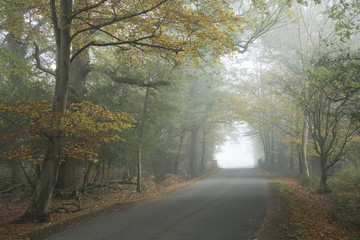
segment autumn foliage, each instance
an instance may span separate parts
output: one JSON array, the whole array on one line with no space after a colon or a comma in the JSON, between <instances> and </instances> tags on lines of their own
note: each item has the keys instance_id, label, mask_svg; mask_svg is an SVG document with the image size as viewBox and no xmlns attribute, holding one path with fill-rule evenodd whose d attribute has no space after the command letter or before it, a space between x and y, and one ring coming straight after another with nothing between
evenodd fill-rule
<instances>
[{"instance_id":1,"label":"autumn foliage","mask_svg":"<svg viewBox=\"0 0 360 240\"><path fill-rule=\"evenodd\" d=\"M62 153L63 161L70 158L91 161L97 162L97 150L100 145L106 142L115 141L125 141L120 135L122 130L131 128L135 122L134 118L130 115L119 111L113 113L104 106L94 104L90 102L75 103L70 106L65 114L53 113L51 107L51 103L46 101L24 101L8 102L2 101L0 104L0 114L2 122L6 121L11 123L12 127L1 137L1 144L7 148L0 150L1 156L5 158L24 160L40 164L44 157L45 148L49 138L55 134L62 134L65 142Z\"/></svg>"}]
</instances>

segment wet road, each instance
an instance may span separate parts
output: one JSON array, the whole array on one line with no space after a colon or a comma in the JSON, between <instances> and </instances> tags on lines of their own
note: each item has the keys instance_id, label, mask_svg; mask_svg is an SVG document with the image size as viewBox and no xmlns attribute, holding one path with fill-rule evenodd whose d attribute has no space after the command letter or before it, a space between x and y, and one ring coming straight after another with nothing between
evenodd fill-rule
<instances>
[{"instance_id":1,"label":"wet road","mask_svg":"<svg viewBox=\"0 0 360 240\"><path fill-rule=\"evenodd\" d=\"M122 211L116 212L100 217L73 229L68 230L52 237L51 240L103 240L203 240L249 240L255 239L255 234L261 224L265 211L268 192L266 183L254 169L224 169L210 177L182 190L173 193L165 197L142 203L132 208Z\"/></svg>"}]
</instances>

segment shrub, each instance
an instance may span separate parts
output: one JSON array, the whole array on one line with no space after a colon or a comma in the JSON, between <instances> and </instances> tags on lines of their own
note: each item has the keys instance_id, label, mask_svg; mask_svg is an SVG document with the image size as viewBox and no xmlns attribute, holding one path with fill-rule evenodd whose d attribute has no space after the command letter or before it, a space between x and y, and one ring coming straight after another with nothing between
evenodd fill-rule
<instances>
[{"instance_id":1,"label":"shrub","mask_svg":"<svg viewBox=\"0 0 360 240\"><path fill-rule=\"evenodd\" d=\"M331 190L346 191L359 191L360 189L360 164L352 163L329 178L328 185Z\"/></svg>"}]
</instances>

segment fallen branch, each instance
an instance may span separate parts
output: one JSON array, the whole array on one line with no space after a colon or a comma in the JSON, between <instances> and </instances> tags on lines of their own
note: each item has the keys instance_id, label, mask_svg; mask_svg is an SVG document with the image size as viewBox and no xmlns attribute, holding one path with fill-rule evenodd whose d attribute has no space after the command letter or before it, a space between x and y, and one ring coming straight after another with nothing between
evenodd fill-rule
<instances>
[{"instance_id":1,"label":"fallen branch","mask_svg":"<svg viewBox=\"0 0 360 240\"><path fill-rule=\"evenodd\" d=\"M66 203L62 203L59 207L54 208L54 207L51 208L52 212L51 210L50 214L56 212L60 212L60 210L64 210L67 213L72 213L77 212L83 210L83 208L81 206L81 194L77 191L75 196L77 201L77 202ZM74 206L77 208L75 209L70 209L65 206Z\"/></svg>"},{"instance_id":2,"label":"fallen branch","mask_svg":"<svg viewBox=\"0 0 360 240\"><path fill-rule=\"evenodd\" d=\"M71 213L78 212L84 209L78 204L76 203L64 203L62 204L58 207L55 208L53 207L50 209L53 210L48 213L50 214L56 212L61 212L61 210L65 211L67 213ZM77 208L75 209L70 209L65 206L74 206Z\"/></svg>"}]
</instances>

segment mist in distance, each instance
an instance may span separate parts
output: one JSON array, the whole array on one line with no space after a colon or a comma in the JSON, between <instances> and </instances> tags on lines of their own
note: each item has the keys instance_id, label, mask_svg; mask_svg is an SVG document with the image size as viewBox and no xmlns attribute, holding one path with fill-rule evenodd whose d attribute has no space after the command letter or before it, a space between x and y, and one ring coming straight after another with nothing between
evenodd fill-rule
<instances>
[{"instance_id":1,"label":"mist in distance","mask_svg":"<svg viewBox=\"0 0 360 240\"><path fill-rule=\"evenodd\" d=\"M220 148L220 150L215 157L218 163L219 167L224 168L252 168L256 166L256 162L254 154L254 148L252 140L248 137L240 134L236 141L228 139Z\"/></svg>"}]
</instances>

